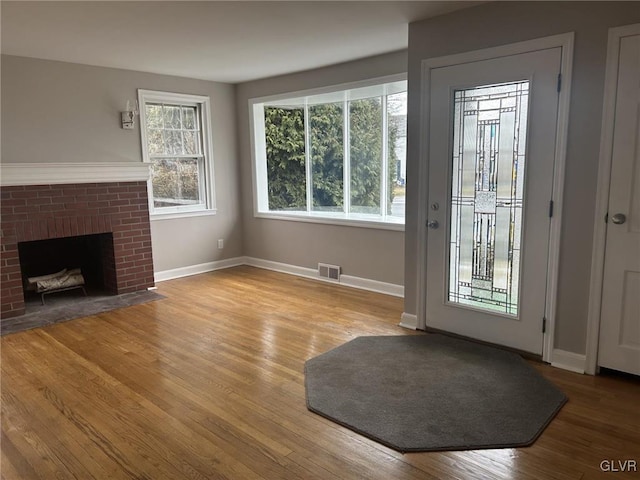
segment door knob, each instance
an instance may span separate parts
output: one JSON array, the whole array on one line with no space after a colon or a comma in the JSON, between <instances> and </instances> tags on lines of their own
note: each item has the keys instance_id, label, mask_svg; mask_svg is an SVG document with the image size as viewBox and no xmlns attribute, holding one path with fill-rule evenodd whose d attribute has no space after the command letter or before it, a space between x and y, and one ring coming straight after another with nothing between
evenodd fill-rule
<instances>
[{"instance_id":1,"label":"door knob","mask_svg":"<svg viewBox=\"0 0 640 480\"><path fill-rule=\"evenodd\" d=\"M439 222L435 220L432 220L427 222L427 227L431 229L438 229L439 227Z\"/></svg>"},{"instance_id":2,"label":"door knob","mask_svg":"<svg viewBox=\"0 0 640 480\"><path fill-rule=\"evenodd\" d=\"M623 224L626 222L626 217L625 215L621 213L618 213L612 216L612 221L613 223L618 225Z\"/></svg>"}]
</instances>

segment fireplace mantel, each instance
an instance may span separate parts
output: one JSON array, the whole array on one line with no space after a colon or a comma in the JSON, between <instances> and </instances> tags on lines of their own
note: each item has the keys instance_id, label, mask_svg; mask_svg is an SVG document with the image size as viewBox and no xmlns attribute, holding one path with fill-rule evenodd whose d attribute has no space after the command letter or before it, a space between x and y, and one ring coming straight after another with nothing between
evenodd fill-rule
<instances>
[{"instance_id":1,"label":"fireplace mantel","mask_svg":"<svg viewBox=\"0 0 640 480\"><path fill-rule=\"evenodd\" d=\"M15 186L38 185L97 183L147 181L150 173L149 163L139 162L102 162L86 163L0 163L0 186Z\"/></svg>"}]
</instances>

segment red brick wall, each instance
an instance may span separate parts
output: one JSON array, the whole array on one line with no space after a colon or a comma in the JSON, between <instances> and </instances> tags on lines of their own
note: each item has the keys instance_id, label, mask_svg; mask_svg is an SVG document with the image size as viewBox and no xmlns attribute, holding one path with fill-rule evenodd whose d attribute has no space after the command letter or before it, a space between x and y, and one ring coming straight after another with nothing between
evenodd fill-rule
<instances>
[{"instance_id":1,"label":"red brick wall","mask_svg":"<svg viewBox=\"0 0 640 480\"><path fill-rule=\"evenodd\" d=\"M154 286L147 189L146 182L127 182L1 187L0 247L0 318L7 318L24 314L24 301L17 244L19 242L112 232L115 263L115 291L119 294L142 290Z\"/></svg>"}]
</instances>

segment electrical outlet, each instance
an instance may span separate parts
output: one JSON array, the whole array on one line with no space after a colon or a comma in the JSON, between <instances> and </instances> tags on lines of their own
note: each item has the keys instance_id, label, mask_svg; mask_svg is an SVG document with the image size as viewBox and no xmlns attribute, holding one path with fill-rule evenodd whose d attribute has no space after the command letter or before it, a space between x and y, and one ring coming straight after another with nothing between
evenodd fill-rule
<instances>
[{"instance_id":1,"label":"electrical outlet","mask_svg":"<svg viewBox=\"0 0 640 480\"><path fill-rule=\"evenodd\" d=\"M224 239L218 239L218 249L223 249L224 247Z\"/></svg>"}]
</instances>

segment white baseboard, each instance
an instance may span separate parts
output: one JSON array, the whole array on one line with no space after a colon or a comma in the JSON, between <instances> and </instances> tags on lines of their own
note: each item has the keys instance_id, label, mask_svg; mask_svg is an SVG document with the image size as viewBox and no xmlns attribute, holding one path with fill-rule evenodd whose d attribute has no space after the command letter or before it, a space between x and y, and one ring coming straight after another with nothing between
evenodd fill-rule
<instances>
[{"instance_id":1,"label":"white baseboard","mask_svg":"<svg viewBox=\"0 0 640 480\"><path fill-rule=\"evenodd\" d=\"M259 268L290 274L302 277L334 284L337 284L354 288L376 292L398 297L404 297L404 286L364 278L347 275L341 275L339 281L332 280L319 277L316 269L298 266L267 260L251 257L244 257L245 264Z\"/></svg>"},{"instance_id":2,"label":"white baseboard","mask_svg":"<svg viewBox=\"0 0 640 480\"><path fill-rule=\"evenodd\" d=\"M159 282L213 271L242 265L244 264L244 257L235 257L227 259L210 262L157 272L154 273L154 278L155 282Z\"/></svg>"},{"instance_id":3,"label":"white baseboard","mask_svg":"<svg viewBox=\"0 0 640 480\"><path fill-rule=\"evenodd\" d=\"M417 324L418 326L417 317L415 314L409 314L405 312L403 312L401 316L401 320L399 324L401 327L413 330L417 330Z\"/></svg>"},{"instance_id":4,"label":"white baseboard","mask_svg":"<svg viewBox=\"0 0 640 480\"><path fill-rule=\"evenodd\" d=\"M354 288L381 293L402 298L404 294L404 286L364 278L346 275L341 275L340 281L333 280L319 277L316 269L304 267L251 257L238 257L168 270L154 273L155 282L160 282L242 265L246 265L293 275L333 284L337 284Z\"/></svg>"},{"instance_id":5,"label":"white baseboard","mask_svg":"<svg viewBox=\"0 0 640 480\"><path fill-rule=\"evenodd\" d=\"M339 283L346 286L385 294L402 298L404 297L404 286L358 277L347 275L341 275Z\"/></svg>"},{"instance_id":6,"label":"white baseboard","mask_svg":"<svg viewBox=\"0 0 640 480\"><path fill-rule=\"evenodd\" d=\"M578 373L583 374L585 373L586 360L586 356L584 355L557 349L554 349L552 353L552 358L551 365L554 367L559 368Z\"/></svg>"},{"instance_id":7,"label":"white baseboard","mask_svg":"<svg viewBox=\"0 0 640 480\"><path fill-rule=\"evenodd\" d=\"M315 269L288 264L251 257L244 257L244 264L255 267L302 277L316 279L323 281L327 281L331 283L336 283L338 282L318 277Z\"/></svg>"}]
</instances>

